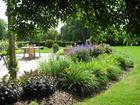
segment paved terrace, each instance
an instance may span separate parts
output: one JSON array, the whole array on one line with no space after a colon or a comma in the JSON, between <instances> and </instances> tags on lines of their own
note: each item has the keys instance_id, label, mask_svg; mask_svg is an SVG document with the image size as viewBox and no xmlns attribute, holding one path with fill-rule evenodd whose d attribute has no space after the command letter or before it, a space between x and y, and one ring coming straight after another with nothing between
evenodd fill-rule
<instances>
[{"instance_id":1,"label":"paved terrace","mask_svg":"<svg viewBox=\"0 0 140 105\"><path fill-rule=\"evenodd\" d=\"M16 55L18 62L18 69L19 67L17 74L19 76L23 74L24 72L25 71L36 70L38 66L40 61L48 61L49 59L52 55L51 54L41 53L41 57L40 58L36 58L32 60L24 59L23 58L23 54L18 54ZM5 64L4 63L3 59L1 60L0 61L0 77L4 77L3 76L8 74L8 71ZM37 55L38 57L38 54Z\"/></svg>"}]
</instances>

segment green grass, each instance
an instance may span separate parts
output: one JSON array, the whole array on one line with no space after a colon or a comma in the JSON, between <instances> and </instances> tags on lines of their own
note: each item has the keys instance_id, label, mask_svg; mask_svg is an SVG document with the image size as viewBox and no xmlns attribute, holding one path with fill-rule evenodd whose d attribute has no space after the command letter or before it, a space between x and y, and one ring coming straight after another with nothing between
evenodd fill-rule
<instances>
[{"instance_id":1,"label":"green grass","mask_svg":"<svg viewBox=\"0 0 140 105\"><path fill-rule=\"evenodd\" d=\"M44 47L44 49L41 49L40 52L43 53L53 53L53 49L51 48ZM23 53L23 50L22 49L18 49L17 48L16 53L19 54ZM59 50L63 49L65 47L59 47ZM37 51L38 53L38 50Z\"/></svg>"},{"instance_id":2,"label":"green grass","mask_svg":"<svg viewBox=\"0 0 140 105\"><path fill-rule=\"evenodd\" d=\"M118 51L128 53L129 55L133 57L135 63L135 67L132 72L131 72L123 79L115 84L107 90L98 95L94 97L88 98L82 101L83 102L76 103L76 105L140 105L140 47L134 46L132 47L113 47Z\"/></svg>"}]
</instances>

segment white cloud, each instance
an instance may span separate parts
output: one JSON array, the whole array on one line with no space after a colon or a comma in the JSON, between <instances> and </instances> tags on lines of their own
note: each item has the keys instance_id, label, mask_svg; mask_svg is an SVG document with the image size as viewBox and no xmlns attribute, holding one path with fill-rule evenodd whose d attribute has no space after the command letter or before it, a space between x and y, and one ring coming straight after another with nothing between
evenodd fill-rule
<instances>
[{"instance_id":1,"label":"white cloud","mask_svg":"<svg viewBox=\"0 0 140 105\"><path fill-rule=\"evenodd\" d=\"M6 7L7 9L5 2L4 4L3 0L0 0L0 18L6 21L7 23L7 17L5 13L6 11Z\"/></svg>"}]
</instances>

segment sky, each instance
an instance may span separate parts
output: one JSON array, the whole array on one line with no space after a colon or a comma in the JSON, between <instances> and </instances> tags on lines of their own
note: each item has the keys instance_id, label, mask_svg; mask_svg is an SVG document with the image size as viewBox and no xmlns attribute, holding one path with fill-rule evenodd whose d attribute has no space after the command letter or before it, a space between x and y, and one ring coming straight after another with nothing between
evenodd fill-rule
<instances>
[{"instance_id":1,"label":"sky","mask_svg":"<svg viewBox=\"0 0 140 105\"><path fill-rule=\"evenodd\" d=\"M7 22L7 16L5 15L6 9L6 4L2 1L4 0L0 0L0 18Z\"/></svg>"},{"instance_id":2,"label":"sky","mask_svg":"<svg viewBox=\"0 0 140 105\"><path fill-rule=\"evenodd\" d=\"M3 0L0 0L0 18L4 20L6 23L7 21L7 16L5 15L6 9L7 8L5 2L4 4ZM61 28L63 25L64 25L60 20L58 26L56 29L59 33Z\"/></svg>"}]
</instances>

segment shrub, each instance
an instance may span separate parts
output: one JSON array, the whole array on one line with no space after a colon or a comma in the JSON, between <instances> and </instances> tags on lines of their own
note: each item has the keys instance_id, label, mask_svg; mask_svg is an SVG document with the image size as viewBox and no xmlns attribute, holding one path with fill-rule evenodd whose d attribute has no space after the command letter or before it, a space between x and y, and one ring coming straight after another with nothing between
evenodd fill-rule
<instances>
[{"instance_id":1,"label":"shrub","mask_svg":"<svg viewBox=\"0 0 140 105\"><path fill-rule=\"evenodd\" d=\"M96 80L95 76L93 75L88 71L78 70L70 68L68 68L63 71L65 71L63 75L58 79L58 87L62 89L63 90L65 90L81 96L82 94L82 96L90 94L92 91L93 90L97 87L98 83Z\"/></svg>"},{"instance_id":2,"label":"shrub","mask_svg":"<svg viewBox=\"0 0 140 105\"><path fill-rule=\"evenodd\" d=\"M69 45L73 45L73 42L65 41L56 41L54 42L59 44L59 46L65 47Z\"/></svg>"},{"instance_id":3,"label":"shrub","mask_svg":"<svg viewBox=\"0 0 140 105\"><path fill-rule=\"evenodd\" d=\"M64 58L58 58L60 59L55 60L57 59L51 59L47 64L45 61L40 63L38 69L39 67L39 71L42 73L49 74L55 77L58 77L59 75L64 69L69 67L73 62L72 63L71 59L67 58L62 59Z\"/></svg>"},{"instance_id":4,"label":"shrub","mask_svg":"<svg viewBox=\"0 0 140 105\"><path fill-rule=\"evenodd\" d=\"M106 82L109 80L118 80L121 73L121 70L117 62L114 57L114 56L107 54L103 54L99 56L94 60L88 63L87 64L87 68L93 71L93 74L97 75L96 76L96 77L101 78Z\"/></svg>"},{"instance_id":5,"label":"shrub","mask_svg":"<svg viewBox=\"0 0 140 105\"><path fill-rule=\"evenodd\" d=\"M134 67L134 63L132 59L133 58L131 58L128 56L124 54L116 54L118 55L114 55L116 60L121 68L124 70L128 70L126 69Z\"/></svg>"},{"instance_id":6,"label":"shrub","mask_svg":"<svg viewBox=\"0 0 140 105\"><path fill-rule=\"evenodd\" d=\"M28 98L38 98L51 95L52 94L55 92L55 86L54 79L49 76L45 77L46 76L35 76L37 77L32 77L28 79L28 81L24 84L23 89L24 92L23 95Z\"/></svg>"},{"instance_id":7,"label":"shrub","mask_svg":"<svg viewBox=\"0 0 140 105\"><path fill-rule=\"evenodd\" d=\"M6 54L6 53L8 49L8 41L2 40L0 42L0 53L5 54Z\"/></svg>"},{"instance_id":8,"label":"shrub","mask_svg":"<svg viewBox=\"0 0 140 105\"><path fill-rule=\"evenodd\" d=\"M71 54L71 57L73 61L89 61L90 57L90 55L88 51L80 50L76 52Z\"/></svg>"},{"instance_id":9,"label":"shrub","mask_svg":"<svg viewBox=\"0 0 140 105\"><path fill-rule=\"evenodd\" d=\"M28 104L30 105L39 105L37 102L33 101Z\"/></svg>"},{"instance_id":10,"label":"shrub","mask_svg":"<svg viewBox=\"0 0 140 105\"><path fill-rule=\"evenodd\" d=\"M122 72L120 68L118 66L114 66L110 65L107 69L108 73L107 72L107 77L112 80L118 80Z\"/></svg>"},{"instance_id":11,"label":"shrub","mask_svg":"<svg viewBox=\"0 0 140 105\"><path fill-rule=\"evenodd\" d=\"M28 45L30 43L27 41L20 41L16 43L18 48L24 47Z\"/></svg>"},{"instance_id":12,"label":"shrub","mask_svg":"<svg viewBox=\"0 0 140 105\"><path fill-rule=\"evenodd\" d=\"M96 46L92 49L91 48L90 54L92 57L96 57L102 54L107 53L108 54L112 52L112 50L110 46L111 45L105 44L101 44Z\"/></svg>"},{"instance_id":13,"label":"shrub","mask_svg":"<svg viewBox=\"0 0 140 105\"><path fill-rule=\"evenodd\" d=\"M17 101L18 95L18 91L16 85L15 85L12 83L7 82L5 81L1 81L0 84L0 104L4 105L9 104L15 103Z\"/></svg>"},{"instance_id":14,"label":"shrub","mask_svg":"<svg viewBox=\"0 0 140 105\"><path fill-rule=\"evenodd\" d=\"M56 53L59 49L59 45L55 43L53 45L53 52Z\"/></svg>"},{"instance_id":15,"label":"shrub","mask_svg":"<svg viewBox=\"0 0 140 105\"><path fill-rule=\"evenodd\" d=\"M47 40L46 43L46 47L51 48L52 48L52 47L54 43L54 41L50 39L51 40Z\"/></svg>"},{"instance_id":16,"label":"shrub","mask_svg":"<svg viewBox=\"0 0 140 105\"><path fill-rule=\"evenodd\" d=\"M23 75L19 77L18 82L23 83L27 82L28 79L32 77L40 76L44 76L44 74L43 73L39 73L38 70L32 71L33 70L29 71L24 71L24 74Z\"/></svg>"},{"instance_id":17,"label":"shrub","mask_svg":"<svg viewBox=\"0 0 140 105\"><path fill-rule=\"evenodd\" d=\"M57 53L58 56L63 55L64 55L64 49L60 49Z\"/></svg>"}]
</instances>

